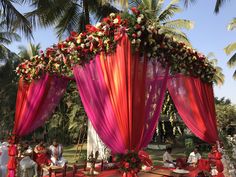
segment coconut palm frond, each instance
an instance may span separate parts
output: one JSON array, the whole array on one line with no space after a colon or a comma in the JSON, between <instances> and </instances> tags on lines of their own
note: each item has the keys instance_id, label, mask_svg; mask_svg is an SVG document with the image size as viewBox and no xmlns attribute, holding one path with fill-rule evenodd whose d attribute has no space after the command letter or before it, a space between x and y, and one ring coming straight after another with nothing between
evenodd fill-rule
<instances>
[{"instance_id":1,"label":"coconut palm frond","mask_svg":"<svg viewBox=\"0 0 236 177\"><path fill-rule=\"evenodd\" d=\"M228 61L227 64L229 67L233 67L236 66L236 53L234 54L233 55Z\"/></svg>"},{"instance_id":2,"label":"coconut palm frond","mask_svg":"<svg viewBox=\"0 0 236 177\"><path fill-rule=\"evenodd\" d=\"M178 20L168 21L162 24L165 26L166 26L179 29L185 29L189 30L193 28L194 26L194 22L189 20L177 19Z\"/></svg>"},{"instance_id":3,"label":"coconut palm frond","mask_svg":"<svg viewBox=\"0 0 236 177\"><path fill-rule=\"evenodd\" d=\"M184 4L186 8L187 7L191 4L195 3L197 1L195 0L184 0Z\"/></svg>"},{"instance_id":4,"label":"coconut palm frond","mask_svg":"<svg viewBox=\"0 0 236 177\"><path fill-rule=\"evenodd\" d=\"M60 36L64 33L67 32L68 35L71 31L79 30L80 33L81 29L77 29L78 23L80 19L80 17L83 13L79 7L75 5L71 5L65 12L62 17L58 19L58 22L56 26L57 34L59 36Z\"/></svg>"},{"instance_id":5,"label":"coconut palm frond","mask_svg":"<svg viewBox=\"0 0 236 177\"><path fill-rule=\"evenodd\" d=\"M6 24L8 29L17 29L28 38L28 39L33 38L32 33L31 25L30 23L25 16L20 13L14 6L13 3L13 1L8 0L1 0L0 3L0 9L2 13L2 15L1 13L3 19L6 20ZM16 2L22 3L27 2L24 0L16 1L14 1L14 3L18 3Z\"/></svg>"},{"instance_id":6,"label":"coconut palm frond","mask_svg":"<svg viewBox=\"0 0 236 177\"><path fill-rule=\"evenodd\" d=\"M233 74L233 79L236 80L236 69Z\"/></svg>"},{"instance_id":7,"label":"coconut palm frond","mask_svg":"<svg viewBox=\"0 0 236 177\"><path fill-rule=\"evenodd\" d=\"M224 48L225 53L228 55L232 53L232 52L236 50L236 42L232 43L228 45Z\"/></svg>"},{"instance_id":8,"label":"coconut palm frond","mask_svg":"<svg viewBox=\"0 0 236 177\"><path fill-rule=\"evenodd\" d=\"M180 1L176 0L172 0L168 6L161 12L160 13L159 18L158 16L159 21L163 21L164 22L172 18L175 14L176 13L180 12L183 10L176 4Z\"/></svg>"},{"instance_id":9,"label":"coconut palm frond","mask_svg":"<svg viewBox=\"0 0 236 177\"><path fill-rule=\"evenodd\" d=\"M231 22L228 24L227 28L228 30L232 30L236 28L236 18L233 18Z\"/></svg>"},{"instance_id":10,"label":"coconut palm frond","mask_svg":"<svg viewBox=\"0 0 236 177\"><path fill-rule=\"evenodd\" d=\"M15 41L20 41L21 39L21 37L16 33L9 31L11 32L0 32L0 41L4 39L6 39L10 41L10 42Z\"/></svg>"},{"instance_id":11,"label":"coconut palm frond","mask_svg":"<svg viewBox=\"0 0 236 177\"><path fill-rule=\"evenodd\" d=\"M217 13L219 12L220 7L222 7L222 5L227 1L225 0L216 0L216 2L214 12Z\"/></svg>"},{"instance_id":12,"label":"coconut palm frond","mask_svg":"<svg viewBox=\"0 0 236 177\"><path fill-rule=\"evenodd\" d=\"M181 42L184 42L186 45L191 46L190 42L185 33L177 29L169 27L162 26L160 30L160 32L170 37L172 37L177 40Z\"/></svg>"}]
</instances>

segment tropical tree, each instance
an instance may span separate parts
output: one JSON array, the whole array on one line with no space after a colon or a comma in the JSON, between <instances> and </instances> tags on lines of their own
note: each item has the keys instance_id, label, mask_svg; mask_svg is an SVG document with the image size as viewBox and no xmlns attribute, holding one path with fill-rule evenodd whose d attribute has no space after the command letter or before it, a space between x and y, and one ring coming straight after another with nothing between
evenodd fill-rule
<instances>
[{"instance_id":1,"label":"tropical tree","mask_svg":"<svg viewBox=\"0 0 236 177\"><path fill-rule=\"evenodd\" d=\"M118 12L118 10L109 3L101 3L101 0L56 0L58 1L52 0L31 0L34 2L30 5L36 9L26 14L27 18L32 22L34 26L41 26L46 27L51 26L55 26L57 34L60 38L64 34L68 35L71 31L75 31L80 32L85 30L85 25L92 22L92 17L96 17L95 19L99 20L99 19L108 15L112 12Z\"/></svg>"},{"instance_id":2,"label":"tropical tree","mask_svg":"<svg viewBox=\"0 0 236 177\"><path fill-rule=\"evenodd\" d=\"M224 50L227 55L229 55L233 52L236 51L236 42L234 42L230 44L225 47ZM229 67L233 67L236 66L236 53L234 53L228 61L227 63ZM234 19L229 23L228 28L228 30L232 30L236 29L236 18L232 18ZM235 69L233 76L234 79L236 79L236 71Z\"/></svg>"},{"instance_id":3,"label":"tropical tree","mask_svg":"<svg viewBox=\"0 0 236 177\"><path fill-rule=\"evenodd\" d=\"M1 0L0 3L0 14L2 19L5 23L8 30L12 30L13 29L18 30L28 38L31 38L32 36L32 30L30 22L27 19L23 14L19 12L15 6L17 4L19 5L24 4L30 2L30 0Z\"/></svg>"},{"instance_id":4,"label":"tropical tree","mask_svg":"<svg viewBox=\"0 0 236 177\"><path fill-rule=\"evenodd\" d=\"M17 48L21 51L17 54L19 55L21 59L27 59L27 60L34 56L39 54L39 51L41 47L40 48L40 44L37 44L35 45L31 43L30 42L28 48L24 46L20 46Z\"/></svg>"},{"instance_id":5,"label":"tropical tree","mask_svg":"<svg viewBox=\"0 0 236 177\"><path fill-rule=\"evenodd\" d=\"M216 0L214 11L216 13L218 13L220 9L227 0ZM184 0L184 1L186 7L191 3L193 3L197 1L198 0Z\"/></svg>"},{"instance_id":6,"label":"tropical tree","mask_svg":"<svg viewBox=\"0 0 236 177\"><path fill-rule=\"evenodd\" d=\"M182 30L182 29L186 29L187 30L192 29L194 25L192 21L184 19L179 19L171 20L177 12L178 13L182 11L182 10L178 5L179 0L173 0L164 8L163 6L164 0L151 0L153 1L147 0L135 0L134 2L136 6L140 6L139 7L144 9L146 14L148 15L151 22L156 24L160 27L160 31L178 40L190 45L190 43L186 35Z\"/></svg>"},{"instance_id":7,"label":"tropical tree","mask_svg":"<svg viewBox=\"0 0 236 177\"><path fill-rule=\"evenodd\" d=\"M215 53L210 52L207 56L207 57L210 62L214 67L216 70L213 80L213 83L218 86L219 86L223 85L225 78L225 77L223 73L223 69L221 67L217 66L218 61L214 54Z\"/></svg>"}]
</instances>

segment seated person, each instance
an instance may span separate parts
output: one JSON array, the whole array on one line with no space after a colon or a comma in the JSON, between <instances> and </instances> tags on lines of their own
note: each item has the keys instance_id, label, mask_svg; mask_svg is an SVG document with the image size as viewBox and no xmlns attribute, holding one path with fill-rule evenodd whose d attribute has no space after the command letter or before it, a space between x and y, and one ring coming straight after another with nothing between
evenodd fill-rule
<instances>
[{"instance_id":1,"label":"seated person","mask_svg":"<svg viewBox=\"0 0 236 177\"><path fill-rule=\"evenodd\" d=\"M21 158L20 162L21 176L21 177L36 176L37 176L37 163L31 159L31 158L33 151L31 147L29 146L28 142L25 142L23 145L21 155L22 160Z\"/></svg>"},{"instance_id":2,"label":"seated person","mask_svg":"<svg viewBox=\"0 0 236 177\"><path fill-rule=\"evenodd\" d=\"M51 163L51 161L48 154L48 150L45 146L43 141L40 141L39 144L36 145L34 149L35 155L35 160L40 167L46 165L50 165Z\"/></svg>"},{"instance_id":3,"label":"seated person","mask_svg":"<svg viewBox=\"0 0 236 177\"><path fill-rule=\"evenodd\" d=\"M171 147L167 147L165 153L163 155L163 159L164 167L175 168L175 163L172 156L171 157L172 148Z\"/></svg>"},{"instance_id":4,"label":"seated person","mask_svg":"<svg viewBox=\"0 0 236 177\"><path fill-rule=\"evenodd\" d=\"M68 162L63 158L62 154L63 156L63 147L62 145L58 143L56 139L55 140L54 138L53 143L49 148L51 153L51 160L53 164L53 165L58 166L64 167L63 166Z\"/></svg>"},{"instance_id":5,"label":"seated person","mask_svg":"<svg viewBox=\"0 0 236 177\"><path fill-rule=\"evenodd\" d=\"M7 174L7 163L9 158L8 155L8 144L7 142L3 142L0 146L0 176L5 177Z\"/></svg>"},{"instance_id":6,"label":"seated person","mask_svg":"<svg viewBox=\"0 0 236 177\"><path fill-rule=\"evenodd\" d=\"M187 163L191 166L196 167L199 159L201 159L201 156L199 152L198 151L198 147L195 147L193 151L194 152L191 152L188 158Z\"/></svg>"}]
</instances>

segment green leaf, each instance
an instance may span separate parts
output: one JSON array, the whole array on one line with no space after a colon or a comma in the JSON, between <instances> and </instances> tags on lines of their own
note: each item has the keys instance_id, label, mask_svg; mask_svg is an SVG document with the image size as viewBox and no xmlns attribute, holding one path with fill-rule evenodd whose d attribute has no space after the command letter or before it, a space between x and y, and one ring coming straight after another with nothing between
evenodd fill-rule
<instances>
[{"instance_id":1,"label":"green leaf","mask_svg":"<svg viewBox=\"0 0 236 177\"><path fill-rule=\"evenodd\" d=\"M232 30L236 28L236 18L233 18L231 22L228 24L227 28L228 30Z\"/></svg>"},{"instance_id":2,"label":"green leaf","mask_svg":"<svg viewBox=\"0 0 236 177\"><path fill-rule=\"evenodd\" d=\"M232 43L225 47L224 50L227 55L231 54L232 52L236 50L236 42L235 42L233 43Z\"/></svg>"},{"instance_id":3,"label":"green leaf","mask_svg":"<svg viewBox=\"0 0 236 177\"><path fill-rule=\"evenodd\" d=\"M229 60L227 63L227 64L229 67L233 67L236 66L236 52Z\"/></svg>"}]
</instances>

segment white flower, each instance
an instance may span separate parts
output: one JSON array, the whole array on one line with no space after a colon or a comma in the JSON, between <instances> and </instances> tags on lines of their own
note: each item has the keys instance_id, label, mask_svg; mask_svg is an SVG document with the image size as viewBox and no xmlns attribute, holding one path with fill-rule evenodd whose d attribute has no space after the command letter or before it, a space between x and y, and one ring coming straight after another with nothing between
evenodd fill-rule
<instances>
[{"instance_id":1,"label":"white flower","mask_svg":"<svg viewBox=\"0 0 236 177\"><path fill-rule=\"evenodd\" d=\"M140 44L141 43L141 39L137 39L137 43Z\"/></svg>"},{"instance_id":2,"label":"white flower","mask_svg":"<svg viewBox=\"0 0 236 177\"><path fill-rule=\"evenodd\" d=\"M100 28L101 27L101 23L99 21L95 26L96 28Z\"/></svg>"},{"instance_id":3,"label":"white flower","mask_svg":"<svg viewBox=\"0 0 236 177\"><path fill-rule=\"evenodd\" d=\"M112 18L116 16L115 13L110 13L110 17Z\"/></svg>"},{"instance_id":4,"label":"white flower","mask_svg":"<svg viewBox=\"0 0 236 177\"><path fill-rule=\"evenodd\" d=\"M141 26L141 30L144 31L145 30L145 26Z\"/></svg>"},{"instance_id":5,"label":"white flower","mask_svg":"<svg viewBox=\"0 0 236 177\"><path fill-rule=\"evenodd\" d=\"M104 36L104 33L100 31L98 32L98 36Z\"/></svg>"},{"instance_id":6,"label":"white flower","mask_svg":"<svg viewBox=\"0 0 236 177\"><path fill-rule=\"evenodd\" d=\"M148 52L147 57L151 57L151 53L149 53Z\"/></svg>"},{"instance_id":7,"label":"white flower","mask_svg":"<svg viewBox=\"0 0 236 177\"><path fill-rule=\"evenodd\" d=\"M90 46L90 42L87 42L86 45L88 48Z\"/></svg>"},{"instance_id":8,"label":"white flower","mask_svg":"<svg viewBox=\"0 0 236 177\"><path fill-rule=\"evenodd\" d=\"M145 47L147 44L146 40L144 43Z\"/></svg>"},{"instance_id":9,"label":"white flower","mask_svg":"<svg viewBox=\"0 0 236 177\"><path fill-rule=\"evenodd\" d=\"M138 16L142 19L145 17L143 16L145 15L141 14Z\"/></svg>"},{"instance_id":10,"label":"white flower","mask_svg":"<svg viewBox=\"0 0 236 177\"><path fill-rule=\"evenodd\" d=\"M157 49L157 46L156 46L152 48L154 50L152 51L157 51L158 47Z\"/></svg>"},{"instance_id":11,"label":"white flower","mask_svg":"<svg viewBox=\"0 0 236 177\"><path fill-rule=\"evenodd\" d=\"M140 17L137 18L137 23L140 24L142 22L142 18Z\"/></svg>"},{"instance_id":12,"label":"white flower","mask_svg":"<svg viewBox=\"0 0 236 177\"><path fill-rule=\"evenodd\" d=\"M133 44L137 43L136 42L136 40L134 39L130 42Z\"/></svg>"},{"instance_id":13,"label":"white flower","mask_svg":"<svg viewBox=\"0 0 236 177\"><path fill-rule=\"evenodd\" d=\"M81 46L81 48L84 48L85 46L86 45L82 43Z\"/></svg>"},{"instance_id":14,"label":"white flower","mask_svg":"<svg viewBox=\"0 0 236 177\"><path fill-rule=\"evenodd\" d=\"M142 33L141 31L138 31L137 34L138 37L140 37Z\"/></svg>"},{"instance_id":15,"label":"white flower","mask_svg":"<svg viewBox=\"0 0 236 177\"><path fill-rule=\"evenodd\" d=\"M116 17L113 21L114 24L117 24L119 21L118 17L117 19Z\"/></svg>"},{"instance_id":16,"label":"white flower","mask_svg":"<svg viewBox=\"0 0 236 177\"><path fill-rule=\"evenodd\" d=\"M81 39L82 38L78 37L76 42L78 43L76 44L80 44L81 43Z\"/></svg>"}]
</instances>

